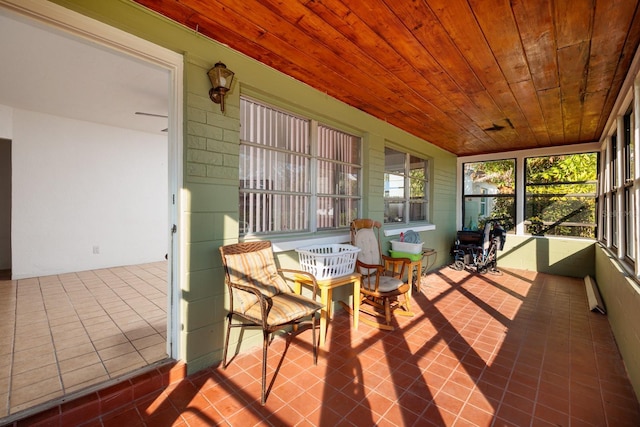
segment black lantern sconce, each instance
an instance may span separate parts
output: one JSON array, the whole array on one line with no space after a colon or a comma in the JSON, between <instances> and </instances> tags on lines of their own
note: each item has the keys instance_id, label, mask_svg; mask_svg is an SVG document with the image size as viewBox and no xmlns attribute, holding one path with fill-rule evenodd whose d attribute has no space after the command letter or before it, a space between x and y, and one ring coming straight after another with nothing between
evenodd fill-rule
<instances>
[{"instance_id":1,"label":"black lantern sconce","mask_svg":"<svg viewBox=\"0 0 640 427\"><path fill-rule=\"evenodd\" d=\"M221 105L221 112L224 112L224 98L226 94L230 89L233 80L234 74L231 70L227 69L225 64L219 62L214 65L214 67L208 71L208 76L211 82L212 87L209 92L209 96L212 101Z\"/></svg>"}]
</instances>

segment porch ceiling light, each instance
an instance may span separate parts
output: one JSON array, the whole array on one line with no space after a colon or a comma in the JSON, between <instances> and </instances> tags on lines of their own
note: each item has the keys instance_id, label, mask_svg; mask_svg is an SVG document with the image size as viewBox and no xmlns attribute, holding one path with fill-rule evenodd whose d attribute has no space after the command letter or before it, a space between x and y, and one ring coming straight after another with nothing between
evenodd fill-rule
<instances>
[{"instance_id":1,"label":"porch ceiling light","mask_svg":"<svg viewBox=\"0 0 640 427\"><path fill-rule=\"evenodd\" d=\"M230 89L233 80L234 74L231 70L227 69L225 64L219 62L214 65L214 67L208 71L208 76L211 82L212 87L209 92L209 96L212 101L221 105L221 112L224 112L224 98L226 94Z\"/></svg>"}]
</instances>

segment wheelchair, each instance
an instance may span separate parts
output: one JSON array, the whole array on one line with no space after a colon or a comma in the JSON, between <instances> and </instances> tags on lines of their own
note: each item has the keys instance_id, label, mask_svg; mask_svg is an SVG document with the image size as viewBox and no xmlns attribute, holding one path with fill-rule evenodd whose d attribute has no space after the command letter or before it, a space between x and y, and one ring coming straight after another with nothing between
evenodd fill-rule
<instances>
[{"instance_id":1,"label":"wheelchair","mask_svg":"<svg viewBox=\"0 0 640 427\"><path fill-rule=\"evenodd\" d=\"M501 273L497 266L497 250L502 251L506 240L506 232L498 220L489 219L485 224L483 231L476 231L462 230L457 232L457 236L451 251L453 258L453 263L451 267L459 271L466 269L482 274L488 273L500 275Z\"/></svg>"}]
</instances>

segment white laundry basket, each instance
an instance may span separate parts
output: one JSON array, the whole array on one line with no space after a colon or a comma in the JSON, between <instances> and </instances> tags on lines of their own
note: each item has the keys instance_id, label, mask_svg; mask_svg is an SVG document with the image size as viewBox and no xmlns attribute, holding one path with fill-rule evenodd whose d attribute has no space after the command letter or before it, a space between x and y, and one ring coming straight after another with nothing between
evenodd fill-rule
<instances>
[{"instance_id":1,"label":"white laundry basket","mask_svg":"<svg viewBox=\"0 0 640 427\"><path fill-rule=\"evenodd\" d=\"M357 255L361 248L346 244L328 244L326 245L313 245L295 249L299 256L299 261L301 269L314 275L317 280L323 280L348 275L354 272Z\"/></svg>"}]
</instances>

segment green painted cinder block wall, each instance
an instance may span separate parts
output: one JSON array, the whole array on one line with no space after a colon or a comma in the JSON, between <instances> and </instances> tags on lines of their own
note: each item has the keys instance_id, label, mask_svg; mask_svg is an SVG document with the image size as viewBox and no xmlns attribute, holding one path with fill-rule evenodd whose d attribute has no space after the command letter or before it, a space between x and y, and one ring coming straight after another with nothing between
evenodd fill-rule
<instances>
[{"instance_id":1,"label":"green painted cinder block wall","mask_svg":"<svg viewBox=\"0 0 640 427\"><path fill-rule=\"evenodd\" d=\"M519 236L508 234L503 251L498 252L498 267L512 268L573 277L583 277L587 275L595 276L594 251L595 240L586 239L567 239L551 237Z\"/></svg>"},{"instance_id":2,"label":"green painted cinder block wall","mask_svg":"<svg viewBox=\"0 0 640 427\"><path fill-rule=\"evenodd\" d=\"M640 334L638 334L638 326L640 322L640 287L636 281L626 273L617 260L610 255L601 244L595 244L595 266L596 272L595 279L607 312L607 317L625 365L628 376L636 394L640 399Z\"/></svg>"},{"instance_id":3,"label":"green painted cinder block wall","mask_svg":"<svg viewBox=\"0 0 640 427\"><path fill-rule=\"evenodd\" d=\"M430 221L437 226L435 230L421 233L426 246L435 248L439 254L438 264L447 263L449 247L455 232L455 156L411 135L332 98L262 64L126 0L54 0L60 5L184 55L184 86L183 183L186 196L182 211L186 244L182 251L182 262L185 268L179 280L181 295L180 336L182 356L190 374L221 360L225 330L224 318L227 301L218 246L238 241L238 202L239 101L241 93L363 136L363 216L382 220L384 211L383 192L384 146L389 144L430 159L431 173ZM234 86L227 97L225 115L207 97L210 84L205 72L217 61L221 61L237 74ZM239 346L240 350L261 344L261 333L245 334ZM297 253L278 253L281 264L297 264ZM232 342L240 339L234 335Z\"/></svg>"}]
</instances>

